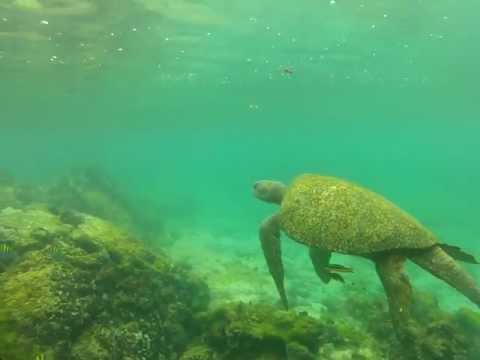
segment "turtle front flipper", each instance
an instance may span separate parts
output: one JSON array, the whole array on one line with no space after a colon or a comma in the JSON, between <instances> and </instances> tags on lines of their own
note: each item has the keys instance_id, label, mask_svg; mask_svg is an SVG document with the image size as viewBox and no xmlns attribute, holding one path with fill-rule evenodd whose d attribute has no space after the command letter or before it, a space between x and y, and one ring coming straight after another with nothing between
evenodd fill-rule
<instances>
[{"instance_id":1,"label":"turtle front flipper","mask_svg":"<svg viewBox=\"0 0 480 360\"><path fill-rule=\"evenodd\" d=\"M263 252L271 275L272 276L284 307L288 310L288 301L285 290L284 283L284 270L281 256L280 233L280 227L277 213L267 219L262 223L259 231L259 235Z\"/></svg>"},{"instance_id":2,"label":"turtle front flipper","mask_svg":"<svg viewBox=\"0 0 480 360\"><path fill-rule=\"evenodd\" d=\"M480 288L476 283L472 276L465 271L442 247L437 245L430 248L411 251L408 256L415 263L435 276L441 279L460 292L478 306L480 307Z\"/></svg>"},{"instance_id":3,"label":"turtle front flipper","mask_svg":"<svg viewBox=\"0 0 480 360\"><path fill-rule=\"evenodd\" d=\"M385 254L374 259L376 266L376 270L385 290L387 297L389 306L389 310L393 325L398 338L403 345L411 345L412 341L412 328L413 324L410 318L410 309L412 294L412 289L408 278L404 271L405 256L394 254Z\"/></svg>"},{"instance_id":4,"label":"turtle front flipper","mask_svg":"<svg viewBox=\"0 0 480 360\"><path fill-rule=\"evenodd\" d=\"M309 254L311 261L318 276L326 285L333 279L341 282L345 282L342 276L337 272L352 272L352 269L341 265L333 264L329 264L331 257L331 252L327 250L321 248L313 247L309 247Z\"/></svg>"}]
</instances>

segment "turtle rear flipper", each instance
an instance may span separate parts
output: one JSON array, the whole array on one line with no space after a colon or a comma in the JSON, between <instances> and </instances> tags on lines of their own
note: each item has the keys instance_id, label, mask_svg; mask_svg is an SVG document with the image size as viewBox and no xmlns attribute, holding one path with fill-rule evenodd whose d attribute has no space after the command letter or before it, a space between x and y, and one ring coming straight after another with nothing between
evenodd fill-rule
<instances>
[{"instance_id":1,"label":"turtle rear flipper","mask_svg":"<svg viewBox=\"0 0 480 360\"><path fill-rule=\"evenodd\" d=\"M390 314L395 331L400 342L408 348L411 346L413 339L411 328L412 322L410 318L410 310L412 298L412 289L408 277L404 271L404 264L406 260L405 256L396 254L392 254L381 257L375 259L376 270L385 290L388 301Z\"/></svg>"},{"instance_id":2,"label":"turtle rear flipper","mask_svg":"<svg viewBox=\"0 0 480 360\"><path fill-rule=\"evenodd\" d=\"M478 306L480 307L480 288L476 285L475 281L470 274L460 267L458 263L444 250L442 246L435 246L427 249L419 250L413 252L408 255L409 259L438 278L444 281L460 292Z\"/></svg>"},{"instance_id":3,"label":"turtle rear flipper","mask_svg":"<svg viewBox=\"0 0 480 360\"><path fill-rule=\"evenodd\" d=\"M446 244L439 244L439 245L445 252L456 260L472 264L479 264L479 263L475 258L474 256L465 252L459 247Z\"/></svg>"}]
</instances>

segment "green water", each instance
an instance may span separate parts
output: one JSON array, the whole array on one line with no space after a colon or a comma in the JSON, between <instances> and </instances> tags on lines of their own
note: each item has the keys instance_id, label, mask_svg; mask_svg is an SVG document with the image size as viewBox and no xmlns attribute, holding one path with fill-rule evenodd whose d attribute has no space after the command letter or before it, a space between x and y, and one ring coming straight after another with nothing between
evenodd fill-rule
<instances>
[{"instance_id":1,"label":"green water","mask_svg":"<svg viewBox=\"0 0 480 360\"><path fill-rule=\"evenodd\" d=\"M66 167L84 163L99 163L136 191L147 193L159 201L181 199L183 206L240 227L250 232L263 206L250 199L250 183L259 178L277 178L288 182L297 173L310 171L349 178L382 192L440 231L445 227L458 229L452 240L474 247L479 234L476 217L480 204L478 157L480 143L478 139L477 70L479 55L474 1L457 6L452 0L431 4L414 0L405 2L302 1L293 6L268 0L260 5L253 2L187 1L134 1L119 5L114 2L3 1L1 5L0 40L2 166L24 177L47 178ZM285 67L293 68L294 74L284 74Z\"/></svg>"},{"instance_id":2,"label":"green water","mask_svg":"<svg viewBox=\"0 0 480 360\"><path fill-rule=\"evenodd\" d=\"M480 257L480 189L480 136L478 96L480 54L477 1L355 0L282 2L276 1L165 0L101 1L0 0L0 166L25 182L44 183L73 167L96 165L108 172L137 203L147 202L159 208L166 226L209 235L207 243L226 257L235 257L224 241L251 248L257 246L257 229L262 219L274 211L273 207L254 200L250 189L257 179L270 178L288 182L299 173L311 172L347 178L381 193L417 217L444 240ZM467 303L452 290L442 290L441 302L452 305ZM419 274L427 289L434 292L439 284ZM479 279L479 268L470 265L468 269ZM192 238L191 248L205 246ZM300 252L296 246L286 248Z\"/></svg>"}]
</instances>

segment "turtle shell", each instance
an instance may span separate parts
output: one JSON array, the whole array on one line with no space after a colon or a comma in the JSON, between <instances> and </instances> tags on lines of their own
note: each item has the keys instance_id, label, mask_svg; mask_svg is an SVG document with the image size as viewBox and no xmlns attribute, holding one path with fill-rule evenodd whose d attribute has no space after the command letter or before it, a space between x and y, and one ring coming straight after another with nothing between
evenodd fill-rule
<instances>
[{"instance_id":1,"label":"turtle shell","mask_svg":"<svg viewBox=\"0 0 480 360\"><path fill-rule=\"evenodd\" d=\"M280 216L280 223L283 231L291 238L296 241L310 246L324 248L328 250L341 253L361 255L395 249L413 249L430 247L437 243L436 237L414 218L380 195L354 184L334 177L328 177L311 174L305 174L296 178L287 190L281 205Z\"/></svg>"}]
</instances>

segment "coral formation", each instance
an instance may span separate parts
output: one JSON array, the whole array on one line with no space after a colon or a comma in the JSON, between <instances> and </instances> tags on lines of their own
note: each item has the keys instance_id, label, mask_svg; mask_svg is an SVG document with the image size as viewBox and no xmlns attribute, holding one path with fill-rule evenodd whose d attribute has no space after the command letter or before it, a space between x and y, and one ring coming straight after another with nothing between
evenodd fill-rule
<instances>
[{"instance_id":1,"label":"coral formation","mask_svg":"<svg viewBox=\"0 0 480 360\"><path fill-rule=\"evenodd\" d=\"M341 353L344 359L382 359L384 355L379 346L369 338L368 334L355 327L345 323L336 323L330 319L322 320L315 319L305 312L284 311L267 305L239 303L224 306L202 315L198 319L197 335L199 343L186 353L190 357L190 350L200 359L217 359L234 360L247 359L282 360L303 360L338 359Z\"/></svg>"},{"instance_id":2,"label":"coral formation","mask_svg":"<svg viewBox=\"0 0 480 360\"><path fill-rule=\"evenodd\" d=\"M16 192L15 181L12 175L7 172L0 169L0 209L9 206L16 206L21 205L19 201L16 197Z\"/></svg>"},{"instance_id":3,"label":"coral formation","mask_svg":"<svg viewBox=\"0 0 480 360\"><path fill-rule=\"evenodd\" d=\"M49 211L61 218L62 222L72 225L78 225L81 220L75 213L80 212L99 217L138 235L146 242L161 238L164 234L164 225L157 209L152 209L153 205L143 201L140 207L130 199L127 193L121 190L115 182L107 173L96 167L75 168L60 176L47 185L21 184L15 181L14 177L4 171L0 171L0 209L7 207L24 208L41 204L48 207Z\"/></svg>"},{"instance_id":4,"label":"coral formation","mask_svg":"<svg viewBox=\"0 0 480 360\"><path fill-rule=\"evenodd\" d=\"M133 222L132 215L132 207L125 194L119 190L115 184L107 174L95 167L90 167L73 170L58 180L46 190L46 199L52 210L59 213L70 210L74 210L90 214L123 226L131 227Z\"/></svg>"},{"instance_id":5,"label":"coral formation","mask_svg":"<svg viewBox=\"0 0 480 360\"><path fill-rule=\"evenodd\" d=\"M200 257L209 257L197 249L189 264L179 265L158 249L152 252L128 230L113 223L125 219L122 214L133 220L130 212L108 213L109 206L127 209L121 194L109 182L94 175L78 175L62 185L33 188L18 185L12 177L1 173L0 179L0 225L0 358L15 360L34 359L37 355L49 360L120 360L238 360L242 359L269 360L474 360L480 351L480 314L466 307L451 314L441 309L433 297L422 293L415 293L412 311L412 318L428 327L417 327L412 322L413 346L408 349L401 347L395 337L384 295L365 288L365 284L345 285L339 297L337 292L321 298L321 305L306 307L304 294L297 295L303 304L287 312L271 305L269 294L256 287L257 297L244 297L249 288L237 283L230 290L242 293L233 299L228 297L230 292L217 289L238 280L253 282L252 277L265 276L250 262L251 253L235 265L212 258L212 270L220 274L210 279L191 264ZM200 274L212 283L212 293L218 297L213 302L206 282L197 278L193 273ZM99 194L91 197L83 195L88 192ZM254 266L247 270L245 263Z\"/></svg>"},{"instance_id":6,"label":"coral formation","mask_svg":"<svg viewBox=\"0 0 480 360\"><path fill-rule=\"evenodd\" d=\"M403 360L441 360L453 359L472 360L476 358L480 341L477 335L480 330L480 314L468 309L462 309L453 314L447 313L441 309L433 297L425 293L416 292L414 298L412 314L415 321L411 326L414 337L413 346L409 348L401 347L393 335L392 326L385 304L382 300L375 297L370 298L353 293L341 300L327 304L328 312L349 313L344 309L350 309L351 323L355 322L370 339L370 349L375 346L385 358ZM353 333L344 333L344 338L354 339ZM425 328L421 326L417 326L416 322L430 324ZM353 326L349 325L345 330L350 331ZM371 357L375 359L383 357Z\"/></svg>"},{"instance_id":7,"label":"coral formation","mask_svg":"<svg viewBox=\"0 0 480 360\"><path fill-rule=\"evenodd\" d=\"M42 209L23 210L6 208L0 212L0 230L9 236L18 257L0 272L0 287L2 294L0 301L0 354L9 359L22 359L34 358L37 353L48 353L52 359L141 359L156 359L160 354L168 358L183 350L189 339L189 329L195 312L205 309L208 302L208 289L204 284L173 264L165 255L149 253L141 243L130 238L127 233L118 229L110 223L90 215L76 214L83 221L75 226L62 222L60 217Z\"/></svg>"}]
</instances>

